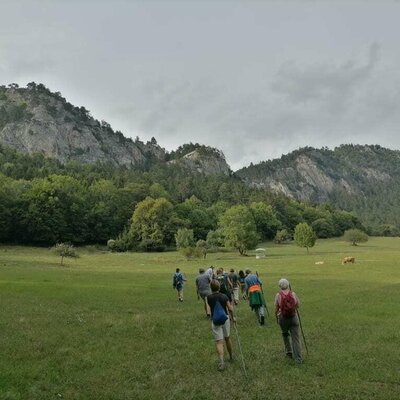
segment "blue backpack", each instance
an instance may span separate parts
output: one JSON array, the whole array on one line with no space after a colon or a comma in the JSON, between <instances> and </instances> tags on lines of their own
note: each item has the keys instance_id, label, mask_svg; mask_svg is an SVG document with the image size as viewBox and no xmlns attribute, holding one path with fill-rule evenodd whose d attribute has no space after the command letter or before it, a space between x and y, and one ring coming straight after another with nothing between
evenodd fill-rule
<instances>
[{"instance_id":1,"label":"blue backpack","mask_svg":"<svg viewBox=\"0 0 400 400\"><path fill-rule=\"evenodd\" d=\"M215 305L214 307L212 321L214 324L215 325L223 325L226 321L228 318L228 317L220 302L217 300Z\"/></svg>"},{"instance_id":2,"label":"blue backpack","mask_svg":"<svg viewBox=\"0 0 400 400\"><path fill-rule=\"evenodd\" d=\"M175 273L173 277L173 287L181 286L183 282L183 277L181 273L179 272L180 273Z\"/></svg>"}]
</instances>

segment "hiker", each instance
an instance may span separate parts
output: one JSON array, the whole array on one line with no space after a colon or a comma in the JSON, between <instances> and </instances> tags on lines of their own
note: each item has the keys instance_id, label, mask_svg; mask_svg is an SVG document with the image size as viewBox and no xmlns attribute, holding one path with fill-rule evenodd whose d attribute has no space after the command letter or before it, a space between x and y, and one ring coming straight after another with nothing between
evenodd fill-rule
<instances>
[{"instance_id":1,"label":"hiker","mask_svg":"<svg viewBox=\"0 0 400 400\"><path fill-rule=\"evenodd\" d=\"M290 290L289 280L281 278L278 283L280 290L275 297L275 314L278 322L281 328L285 348L286 356L293 358L296 363L300 364L302 363L301 350L300 331L299 320L297 313L297 309L301 303L295 293Z\"/></svg>"},{"instance_id":2,"label":"hiker","mask_svg":"<svg viewBox=\"0 0 400 400\"><path fill-rule=\"evenodd\" d=\"M231 303L232 301L232 283L229 277L224 271L225 270L221 267L217 269L217 273L215 278L220 284L220 293L221 293L225 294L228 298Z\"/></svg>"},{"instance_id":3,"label":"hiker","mask_svg":"<svg viewBox=\"0 0 400 400\"><path fill-rule=\"evenodd\" d=\"M206 315L206 317L210 317L210 316L207 310L206 301L206 297L211 294L211 290L210 286L211 280L208 274L206 273L205 272L204 268L200 268L199 270L199 274L196 278L196 282L195 280L196 286L197 297L199 300L201 296L204 303L204 308Z\"/></svg>"},{"instance_id":4,"label":"hiker","mask_svg":"<svg viewBox=\"0 0 400 400\"><path fill-rule=\"evenodd\" d=\"M236 320L233 315L233 307L227 296L219 292L220 288L220 283L216 280L211 280L211 286L212 293L206 297L206 303L208 312L211 316L212 322L211 326L214 339L216 343L216 349L218 356L218 370L222 372L225 368L224 359L224 340L228 352L230 361L233 361L233 354L232 343L230 337L230 321L236 324Z\"/></svg>"},{"instance_id":5,"label":"hiker","mask_svg":"<svg viewBox=\"0 0 400 400\"><path fill-rule=\"evenodd\" d=\"M176 268L176 271L174 275L173 276L173 289L177 289L178 301L183 302L183 286L185 281L186 283L186 280L181 273L179 268Z\"/></svg>"},{"instance_id":6,"label":"hiker","mask_svg":"<svg viewBox=\"0 0 400 400\"><path fill-rule=\"evenodd\" d=\"M228 276L229 280L230 279L232 286L232 291L234 303L236 306L239 302L239 277L238 275L232 267Z\"/></svg>"},{"instance_id":7,"label":"hiker","mask_svg":"<svg viewBox=\"0 0 400 400\"><path fill-rule=\"evenodd\" d=\"M246 274L245 281L245 285L246 295L249 301L249 306L252 308L250 309L255 311L260 325L265 325L265 301L264 296L262 290L262 282L256 274L252 274L250 269L246 269L245 274Z\"/></svg>"},{"instance_id":8,"label":"hiker","mask_svg":"<svg viewBox=\"0 0 400 400\"><path fill-rule=\"evenodd\" d=\"M210 280L214 279L214 266L210 266L206 271L206 273L210 278Z\"/></svg>"},{"instance_id":9,"label":"hiker","mask_svg":"<svg viewBox=\"0 0 400 400\"><path fill-rule=\"evenodd\" d=\"M243 271L244 270L240 270L238 274L238 279L240 287L240 293L242 297L244 300L248 298L246 297L245 282L245 275Z\"/></svg>"}]
</instances>

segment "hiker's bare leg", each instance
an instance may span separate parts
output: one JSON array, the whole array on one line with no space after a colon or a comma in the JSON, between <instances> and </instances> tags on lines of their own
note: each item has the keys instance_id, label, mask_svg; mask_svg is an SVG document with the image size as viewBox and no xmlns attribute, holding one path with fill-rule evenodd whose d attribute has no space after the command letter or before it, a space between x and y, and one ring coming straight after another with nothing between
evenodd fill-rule
<instances>
[{"instance_id":1,"label":"hiker's bare leg","mask_svg":"<svg viewBox=\"0 0 400 400\"><path fill-rule=\"evenodd\" d=\"M226 337L228 338L225 338L225 341L228 353L229 353L230 358L234 357L233 356L232 347L232 343L230 337Z\"/></svg>"},{"instance_id":2,"label":"hiker's bare leg","mask_svg":"<svg viewBox=\"0 0 400 400\"><path fill-rule=\"evenodd\" d=\"M207 316L208 315L207 311L207 307L206 300L204 297L203 301L204 305L204 309Z\"/></svg>"},{"instance_id":3,"label":"hiker's bare leg","mask_svg":"<svg viewBox=\"0 0 400 400\"><path fill-rule=\"evenodd\" d=\"M217 340L216 343L216 348L218 356L220 362L223 362L224 360L224 340Z\"/></svg>"}]
</instances>

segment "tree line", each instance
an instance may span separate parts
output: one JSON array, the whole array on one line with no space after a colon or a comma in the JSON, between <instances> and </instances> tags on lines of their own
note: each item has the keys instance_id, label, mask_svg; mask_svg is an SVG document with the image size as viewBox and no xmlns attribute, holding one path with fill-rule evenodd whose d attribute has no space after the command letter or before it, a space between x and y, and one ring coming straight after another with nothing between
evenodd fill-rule
<instances>
[{"instance_id":1,"label":"tree line","mask_svg":"<svg viewBox=\"0 0 400 400\"><path fill-rule=\"evenodd\" d=\"M293 235L296 225L302 222L309 224L320 238L339 236L347 229L363 227L359 219L349 212L337 210L328 204L318 205L301 202L261 189L249 188L235 176L216 175L212 176L191 173L177 165L154 164L149 170L144 170L100 164L83 164L71 162L64 165L40 155L31 156L0 146L0 242L7 242L48 246L61 242L68 242L78 245L93 243L105 244L112 238L116 249L145 251L162 250L176 247L176 236L179 230L186 229L192 232L192 242L207 241L211 243L230 245L241 251L243 241L283 240Z\"/></svg>"}]
</instances>

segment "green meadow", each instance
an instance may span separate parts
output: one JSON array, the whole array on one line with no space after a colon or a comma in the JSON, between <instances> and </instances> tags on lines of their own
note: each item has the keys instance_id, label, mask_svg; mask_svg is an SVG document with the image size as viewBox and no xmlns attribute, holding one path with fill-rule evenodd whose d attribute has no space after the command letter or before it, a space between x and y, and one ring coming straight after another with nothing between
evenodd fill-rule
<instances>
[{"instance_id":1,"label":"green meadow","mask_svg":"<svg viewBox=\"0 0 400 400\"><path fill-rule=\"evenodd\" d=\"M400 238L371 238L367 243L354 247L340 240L319 240L309 253L293 244L284 245L266 244L267 258L257 260L251 252L246 258L231 252L209 254L206 260L187 261L177 252L155 253L110 253L88 248L79 249L80 259L65 259L65 265L60 267L60 259L47 249L0 245L0 399L200 399L340 399L400 399L399 306L400 272ZM243 300L236 309L238 331L248 374L244 376L235 329L232 334L237 359L221 373L216 370L216 356L209 322L205 319L201 302L197 300L194 282L199 267L211 265L245 270L246 266L258 272L263 282L270 313L279 278L287 277L303 303L300 312L309 352L304 352L305 363L298 366L285 358L279 327L271 315L265 327L258 326L254 315ZM176 267L181 267L187 279L184 303L178 303L172 285L172 275ZM342 256L355 256L356 264L341 265Z\"/></svg>"}]
</instances>

